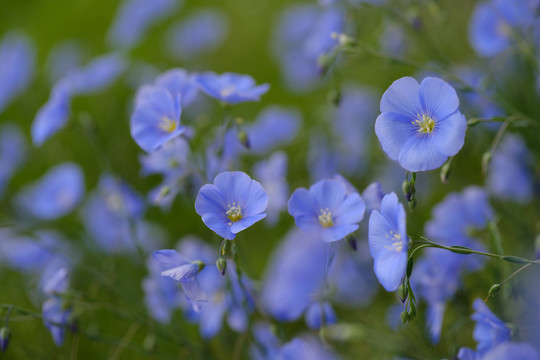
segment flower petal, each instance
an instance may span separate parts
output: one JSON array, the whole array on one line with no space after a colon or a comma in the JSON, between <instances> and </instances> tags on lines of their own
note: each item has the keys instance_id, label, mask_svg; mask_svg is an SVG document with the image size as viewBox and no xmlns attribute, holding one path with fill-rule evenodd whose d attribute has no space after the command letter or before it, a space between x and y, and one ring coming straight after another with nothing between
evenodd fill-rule
<instances>
[{"instance_id":1,"label":"flower petal","mask_svg":"<svg viewBox=\"0 0 540 360\"><path fill-rule=\"evenodd\" d=\"M459 105L459 99L453 87L446 82L438 78L431 77L427 77L420 83L419 96L421 105L424 111L423 113L433 118L435 121L446 118L457 110Z\"/></svg>"},{"instance_id":2,"label":"flower petal","mask_svg":"<svg viewBox=\"0 0 540 360\"><path fill-rule=\"evenodd\" d=\"M417 115L422 113L422 108L419 99L419 89L420 87L417 81L411 77L404 77L393 82L383 95L381 101L380 108L381 112L394 112L402 114L413 119L417 117Z\"/></svg>"},{"instance_id":3,"label":"flower petal","mask_svg":"<svg viewBox=\"0 0 540 360\"><path fill-rule=\"evenodd\" d=\"M445 118L437 121L433 134L433 140L436 147L443 155L450 156L456 155L463 146L467 127L467 122L464 116L458 111Z\"/></svg>"},{"instance_id":4,"label":"flower petal","mask_svg":"<svg viewBox=\"0 0 540 360\"><path fill-rule=\"evenodd\" d=\"M417 136L410 139L403 147L399 154L398 160L401 166L405 169L412 172L432 170L441 167L448 157L442 154L435 145L432 136L428 135L426 136Z\"/></svg>"},{"instance_id":5,"label":"flower petal","mask_svg":"<svg viewBox=\"0 0 540 360\"><path fill-rule=\"evenodd\" d=\"M231 224L230 231L234 234L235 234L245 229L250 226L266 217L268 215L265 213L259 213L259 214L247 217L235 222Z\"/></svg>"},{"instance_id":6,"label":"flower petal","mask_svg":"<svg viewBox=\"0 0 540 360\"><path fill-rule=\"evenodd\" d=\"M399 154L406 142L416 135L417 131L417 127L411 124L415 119L401 113L393 112L384 112L377 117L375 125L375 131L385 153L393 160L398 160Z\"/></svg>"}]
</instances>

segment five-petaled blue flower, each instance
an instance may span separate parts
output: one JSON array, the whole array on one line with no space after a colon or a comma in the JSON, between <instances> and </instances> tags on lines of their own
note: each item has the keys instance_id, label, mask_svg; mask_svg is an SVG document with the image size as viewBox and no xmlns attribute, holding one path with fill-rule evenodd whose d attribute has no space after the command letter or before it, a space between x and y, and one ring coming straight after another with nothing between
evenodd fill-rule
<instances>
[{"instance_id":1,"label":"five-petaled blue flower","mask_svg":"<svg viewBox=\"0 0 540 360\"><path fill-rule=\"evenodd\" d=\"M298 227L305 232L316 231L321 232L322 239L326 242L331 242L343 239L347 235L358 229L358 224L363 218L365 209L365 205L363 200L358 193L347 194L346 188L344 184L337 180L321 180L310 187L309 190L302 188L296 189L289 199L288 206L289 213L293 216Z\"/></svg>"},{"instance_id":2,"label":"five-petaled blue flower","mask_svg":"<svg viewBox=\"0 0 540 360\"><path fill-rule=\"evenodd\" d=\"M397 160L404 169L415 172L435 169L441 166L449 156L454 156L463 146L467 124L465 118L458 109L459 100L455 91L450 85L441 79L430 77L425 78L420 84L414 79L410 77L405 77L395 81L382 96L380 107L381 113L376 119L375 130L383 149L392 160Z\"/></svg>"},{"instance_id":3,"label":"five-petaled blue flower","mask_svg":"<svg viewBox=\"0 0 540 360\"><path fill-rule=\"evenodd\" d=\"M269 90L270 86L269 84L256 85L254 80L251 76L233 73L224 73L220 75L212 72L205 72L195 76L195 81L199 87L199 89L208 95L226 104L233 105L244 102L259 101L261 96Z\"/></svg>"},{"instance_id":4,"label":"five-petaled blue flower","mask_svg":"<svg viewBox=\"0 0 540 360\"><path fill-rule=\"evenodd\" d=\"M380 211L376 210L372 211L369 221L369 247L371 255L374 259L374 271L379 281L387 291L395 291L399 286L405 274L407 260L408 240L406 233L406 216L404 208L399 202L396 194L394 192L384 196L380 207Z\"/></svg>"},{"instance_id":5,"label":"five-petaled blue flower","mask_svg":"<svg viewBox=\"0 0 540 360\"><path fill-rule=\"evenodd\" d=\"M131 134L136 143L145 151L151 152L156 150L168 141L180 135L185 131L185 127L180 126L181 106L181 100L180 96L173 96L167 89L156 86L144 86L138 93L134 112L131 117Z\"/></svg>"},{"instance_id":6,"label":"five-petaled blue flower","mask_svg":"<svg viewBox=\"0 0 540 360\"><path fill-rule=\"evenodd\" d=\"M237 233L252 225L256 222L266 217L265 209L267 208L268 201L268 197L265 191L259 182L251 179L246 173L238 171L232 172L223 172L216 176L214 180L214 184L206 184L200 190L195 203L196 212L202 217L203 222L212 230L224 238L230 240L234 239Z\"/></svg>"},{"instance_id":7,"label":"five-petaled blue flower","mask_svg":"<svg viewBox=\"0 0 540 360\"><path fill-rule=\"evenodd\" d=\"M153 253L153 257L160 265L162 276L169 277L181 283L187 299L194 304L207 301L207 297L205 293L201 288L197 279L197 276L204 267L204 263L201 261L194 261L192 262L188 260L175 250L160 250Z\"/></svg>"}]
</instances>

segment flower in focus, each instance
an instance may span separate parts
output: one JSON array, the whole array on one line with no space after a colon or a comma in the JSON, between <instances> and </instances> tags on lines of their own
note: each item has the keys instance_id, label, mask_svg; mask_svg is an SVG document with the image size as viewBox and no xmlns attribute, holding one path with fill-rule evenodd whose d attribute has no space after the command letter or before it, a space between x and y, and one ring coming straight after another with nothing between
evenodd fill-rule
<instances>
[{"instance_id":1,"label":"flower in focus","mask_svg":"<svg viewBox=\"0 0 540 360\"><path fill-rule=\"evenodd\" d=\"M81 169L77 164L68 162L56 166L48 171L42 178L32 185L28 185L19 192L15 199L16 204L23 212L28 214L37 219L44 220L52 220L57 219L71 212L82 199L85 192L85 187L84 176Z\"/></svg>"},{"instance_id":2,"label":"flower in focus","mask_svg":"<svg viewBox=\"0 0 540 360\"><path fill-rule=\"evenodd\" d=\"M405 77L395 81L382 96L380 107L381 113L376 119L375 131L385 153L393 160L398 161L403 168L411 172L431 170L438 168L451 156L455 155L463 146L467 124L465 118L458 109L459 100L455 91L450 85L441 79L430 77L425 78L420 84L414 79L410 77Z\"/></svg>"},{"instance_id":3,"label":"flower in focus","mask_svg":"<svg viewBox=\"0 0 540 360\"><path fill-rule=\"evenodd\" d=\"M270 86L269 84L256 85L254 80L251 76L233 73L228 73L218 74L211 72L206 72L195 75L195 81L199 87L199 89L208 95L226 104L233 105L244 102L259 101L261 96L269 90Z\"/></svg>"},{"instance_id":4,"label":"flower in focus","mask_svg":"<svg viewBox=\"0 0 540 360\"><path fill-rule=\"evenodd\" d=\"M181 106L181 100L180 96L175 96L164 88L156 86L147 86L142 87L137 96L135 108L130 120L131 134L136 143L144 150L148 152L153 152L170 140L184 133L186 127L180 126Z\"/></svg>"},{"instance_id":5,"label":"flower in focus","mask_svg":"<svg viewBox=\"0 0 540 360\"><path fill-rule=\"evenodd\" d=\"M268 203L268 197L265 191L259 182L251 179L246 173L238 171L232 172L223 172L216 176L213 184L206 184L200 190L195 203L196 212L201 216L205 225L222 237L229 240L234 239L237 233L243 230L266 217L266 213L264 213Z\"/></svg>"},{"instance_id":6,"label":"flower in focus","mask_svg":"<svg viewBox=\"0 0 540 360\"><path fill-rule=\"evenodd\" d=\"M183 289L188 300L193 303L207 302L207 296L201 288L197 280L197 276L204 267L204 263L201 261L190 262L175 250L160 250L153 253L153 258L159 263L161 270L161 275L164 276L169 277L181 283Z\"/></svg>"},{"instance_id":7,"label":"flower in focus","mask_svg":"<svg viewBox=\"0 0 540 360\"><path fill-rule=\"evenodd\" d=\"M358 193L347 194L345 185L341 181L335 180L321 180L310 187L309 190L302 188L296 189L291 196L288 203L288 207L289 213L293 216L298 227L305 232L321 232L324 242L330 242L340 240L358 229L358 224L363 218L365 209L365 205L363 200Z\"/></svg>"},{"instance_id":8,"label":"flower in focus","mask_svg":"<svg viewBox=\"0 0 540 360\"><path fill-rule=\"evenodd\" d=\"M369 249L374 261L374 271L379 281L387 291L395 291L400 285L405 274L407 260L408 240L406 232L406 216L404 208L399 202L396 194L392 192L384 197L380 206L380 210L373 210L369 220Z\"/></svg>"}]
</instances>

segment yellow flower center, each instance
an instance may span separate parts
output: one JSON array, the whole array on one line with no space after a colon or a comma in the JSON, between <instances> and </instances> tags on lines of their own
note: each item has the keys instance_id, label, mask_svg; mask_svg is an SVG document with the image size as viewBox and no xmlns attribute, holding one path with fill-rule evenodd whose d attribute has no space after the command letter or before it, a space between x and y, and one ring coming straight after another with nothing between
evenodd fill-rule
<instances>
[{"instance_id":1,"label":"yellow flower center","mask_svg":"<svg viewBox=\"0 0 540 360\"><path fill-rule=\"evenodd\" d=\"M419 127L418 132L423 133L431 133L433 130L435 125L435 121L429 116L427 115L423 115L420 117L419 113L417 116L418 118L411 122L413 125L417 125Z\"/></svg>"},{"instance_id":2,"label":"yellow flower center","mask_svg":"<svg viewBox=\"0 0 540 360\"><path fill-rule=\"evenodd\" d=\"M177 127L177 123L166 116L163 116L160 121L159 125L158 126L164 131L169 133L174 131Z\"/></svg>"},{"instance_id":3,"label":"yellow flower center","mask_svg":"<svg viewBox=\"0 0 540 360\"><path fill-rule=\"evenodd\" d=\"M319 222L325 229L334 225L332 217L332 213L330 212L328 208L324 209L320 209L320 214L318 217Z\"/></svg>"},{"instance_id":4,"label":"yellow flower center","mask_svg":"<svg viewBox=\"0 0 540 360\"><path fill-rule=\"evenodd\" d=\"M232 226L232 222L235 222L243 218L241 208L237 206L235 202L233 202L232 205L228 205L228 209L226 213L227 217L232 221L228 224Z\"/></svg>"},{"instance_id":5,"label":"yellow flower center","mask_svg":"<svg viewBox=\"0 0 540 360\"><path fill-rule=\"evenodd\" d=\"M401 252L403 249L403 241L401 236L402 235L391 230L390 233L385 235L385 237L392 240L392 244L390 245L385 245L384 248L398 252Z\"/></svg>"},{"instance_id":6,"label":"yellow flower center","mask_svg":"<svg viewBox=\"0 0 540 360\"><path fill-rule=\"evenodd\" d=\"M223 97L226 97L230 95L235 92L236 88L235 86L231 85L224 88L220 91L220 95Z\"/></svg>"}]
</instances>

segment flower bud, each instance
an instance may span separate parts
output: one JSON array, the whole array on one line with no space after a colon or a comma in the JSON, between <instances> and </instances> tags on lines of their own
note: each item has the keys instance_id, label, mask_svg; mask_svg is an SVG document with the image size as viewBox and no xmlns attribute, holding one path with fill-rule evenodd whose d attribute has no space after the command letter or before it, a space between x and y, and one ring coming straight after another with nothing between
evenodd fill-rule
<instances>
[{"instance_id":1,"label":"flower bud","mask_svg":"<svg viewBox=\"0 0 540 360\"><path fill-rule=\"evenodd\" d=\"M402 303L404 303L406 300L408 296L408 291L407 287L403 284L401 284L398 289L398 294Z\"/></svg>"},{"instance_id":2,"label":"flower bud","mask_svg":"<svg viewBox=\"0 0 540 360\"><path fill-rule=\"evenodd\" d=\"M251 147L248 135L246 131L245 130L241 130L237 132L237 137L240 143L247 149L251 149Z\"/></svg>"},{"instance_id":3,"label":"flower bud","mask_svg":"<svg viewBox=\"0 0 540 360\"><path fill-rule=\"evenodd\" d=\"M0 349L2 352L6 352L7 349L11 338L11 331L10 329L6 327L2 327L1 329L0 327Z\"/></svg>"},{"instance_id":4,"label":"flower bud","mask_svg":"<svg viewBox=\"0 0 540 360\"><path fill-rule=\"evenodd\" d=\"M412 199L408 202L408 204L410 209L413 210L416 208L417 204L417 200L414 198Z\"/></svg>"},{"instance_id":5,"label":"flower bud","mask_svg":"<svg viewBox=\"0 0 540 360\"><path fill-rule=\"evenodd\" d=\"M400 317L401 315L401 320L403 324L406 324L409 318L409 315L406 310L402 311Z\"/></svg>"},{"instance_id":6,"label":"flower bud","mask_svg":"<svg viewBox=\"0 0 540 360\"><path fill-rule=\"evenodd\" d=\"M410 201L410 197L412 193L411 190L411 185L409 181L408 180L404 180L401 187L402 189L403 195L406 197L407 201Z\"/></svg>"},{"instance_id":7,"label":"flower bud","mask_svg":"<svg viewBox=\"0 0 540 360\"><path fill-rule=\"evenodd\" d=\"M489 289L488 293L488 297L492 296L494 294L499 291L499 290L501 286L500 284L495 284Z\"/></svg>"},{"instance_id":8,"label":"flower bud","mask_svg":"<svg viewBox=\"0 0 540 360\"><path fill-rule=\"evenodd\" d=\"M341 101L341 96L342 98L341 91L338 89L332 89L328 94L328 99L333 105L337 107L340 105Z\"/></svg>"},{"instance_id":9,"label":"flower bud","mask_svg":"<svg viewBox=\"0 0 540 360\"><path fill-rule=\"evenodd\" d=\"M357 251L357 241L355 237L353 236L348 236L347 239L347 241L349 245L353 250L353 251Z\"/></svg>"},{"instance_id":10,"label":"flower bud","mask_svg":"<svg viewBox=\"0 0 540 360\"><path fill-rule=\"evenodd\" d=\"M218 258L216 262L216 266L219 272L224 276L226 272L227 264L226 260L225 259L220 257L221 258Z\"/></svg>"},{"instance_id":11,"label":"flower bud","mask_svg":"<svg viewBox=\"0 0 540 360\"><path fill-rule=\"evenodd\" d=\"M450 175L452 168L452 163L453 162L449 161L442 165L440 175L440 179L443 184L447 184L448 183L448 179Z\"/></svg>"},{"instance_id":12,"label":"flower bud","mask_svg":"<svg viewBox=\"0 0 540 360\"><path fill-rule=\"evenodd\" d=\"M492 158L492 154L491 151L487 151L483 154L482 159L482 170L484 174L486 174L490 163Z\"/></svg>"}]
</instances>

